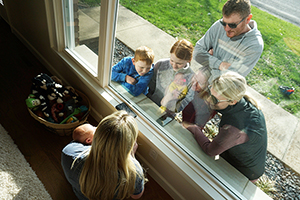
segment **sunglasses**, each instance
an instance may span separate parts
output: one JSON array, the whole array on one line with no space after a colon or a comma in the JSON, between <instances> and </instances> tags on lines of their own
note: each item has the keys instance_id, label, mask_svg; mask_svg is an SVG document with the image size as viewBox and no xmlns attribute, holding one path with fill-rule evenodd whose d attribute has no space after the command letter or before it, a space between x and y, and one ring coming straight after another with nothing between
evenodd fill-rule
<instances>
[{"instance_id":1,"label":"sunglasses","mask_svg":"<svg viewBox=\"0 0 300 200\"><path fill-rule=\"evenodd\" d=\"M242 22L247 18L247 16L243 18L238 24L232 23L227 23L223 22L223 19L220 20L220 22L225 28L227 24L230 28L234 29L235 28Z\"/></svg>"},{"instance_id":2,"label":"sunglasses","mask_svg":"<svg viewBox=\"0 0 300 200\"><path fill-rule=\"evenodd\" d=\"M214 95L211 94L211 90L210 92L212 86L210 84L208 87L208 92L211 98L213 104L215 105L221 102L229 102L232 100L221 100L217 99Z\"/></svg>"}]
</instances>

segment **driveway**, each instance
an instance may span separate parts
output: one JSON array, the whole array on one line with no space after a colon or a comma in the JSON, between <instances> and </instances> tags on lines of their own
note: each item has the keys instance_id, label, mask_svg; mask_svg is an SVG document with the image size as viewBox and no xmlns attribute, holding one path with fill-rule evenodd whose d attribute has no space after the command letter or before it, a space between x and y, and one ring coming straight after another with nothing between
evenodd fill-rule
<instances>
[{"instance_id":1,"label":"driveway","mask_svg":"<svg viewBox=\"0 0 300 200\"><path fill-rule=\"evenodd\" d=\"M251 4L256 7L273 15L284 20L294 24L300 27L300 11L299 13L300 5L300 1L298 0L251 0Z\"/></svg>"}]
</instances>

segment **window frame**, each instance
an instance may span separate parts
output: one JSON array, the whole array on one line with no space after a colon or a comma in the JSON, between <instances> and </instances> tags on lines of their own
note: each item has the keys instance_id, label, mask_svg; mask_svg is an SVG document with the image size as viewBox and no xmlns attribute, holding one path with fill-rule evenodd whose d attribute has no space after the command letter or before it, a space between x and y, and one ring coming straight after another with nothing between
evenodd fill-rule
<instances>
[{"instance_id":1,"label":"window frame","mask_svg":"<svg viewBox=\"0 0 300 200\"><path fill-rule=\"evenodd\" d=\"M150 121L145 120L144 115L139 112L136 105L127 98L122 96L109 86L110 80L110 68L104 66L112 66L112 58L116 33L116 26L119 0L101 0L101 4L98 52L98 66L97 74L90 73L86 68L83 63L77 60L75 55L70 51L65 49L64 25L62 21L63 17L63 9L62 0L53 0L53 3L46 1L46 6L50 43L53 51L57 53L87 86L104 99L107 99L108 103L113 107L119 103L126 101L130 106L138 115L136 119L140 130L141 136L144 140L150 141L160 152L168 163L176 168L181 173L188 177L191 182L203 190L210 196L215 199L246 199L243 195L225 181L214 171L208 172L209 166L205 166L205 163L200 163L194 159L182 148L176 144L164 133ZM143 161L150 167L152 164L140 155Z\"/></svg>"}]
</instances>

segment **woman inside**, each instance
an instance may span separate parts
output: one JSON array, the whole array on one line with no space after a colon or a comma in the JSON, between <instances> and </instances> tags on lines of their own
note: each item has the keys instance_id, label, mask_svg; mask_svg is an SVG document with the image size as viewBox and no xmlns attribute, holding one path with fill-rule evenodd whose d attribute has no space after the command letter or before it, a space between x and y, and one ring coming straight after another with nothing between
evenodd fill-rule
<instances>
[{"instance_id":1,"label":"woman inside","mask_svg":"<svg viewBox=\"0 0 300 200\"><path fill-rule=\"evenodd\" d=\"M190 66L190 61L191 63L194 48L191 42L184 39L175 42L172 46L170 50L170 58L161 59L156 62L154 68L154 73L151 80L149 84L149 92L146 96L149 98L159 106L161 106L161 101L165 96L165 92L169 87L174 80L177 74L183 74L183 78L187 84L188 91L190 87L191 80L194 74ZM172 112L179 112L192 100L193 96L193 92L187 92L187 95L182 95L180 90L173 90L171 95L167 95L168 99L164 98L164 104L168 104L167 109Z\"/></svg>"},{"instance_id":2,"label":"woman inside","mask_svg":"<svg viewBox=\"0 0 300 200\"><path fill-rule=\"evenodd\" d=\"M246 95L247 86L245 78L237 73L229 71L214 80L208 88L209 96L207 100L211 108L222 114L221 120L219 126L219 134L211 141L204 135L200 127L196 125L187 124L183 122L183 126L193 133L196 140L206 154L213 156L220 155L250 180L254 182L264 173L267 149L267 132L266 125L263 113L258 107L256 102L250 96Z\"/></svg>"},{"instance_id":3,"label":"woman inside","mask_svg":"<svg viewBox=\"0 0 300 200\"><path fill-rule=\"evenodd\" d=\"M122 199L129 198L138 199L143 195L144 189L145 179L142 167L141 166L134 156L137 148L136 142L138 134L138 128L135 119L124 111L118 111L104 118L99 124L94 134L93 140L91 145L87 145L74 141L67 145L62 151L61 163L66 177L69 182L72 186L74 192L79 199Z\"/></svg>"}]
</instances>

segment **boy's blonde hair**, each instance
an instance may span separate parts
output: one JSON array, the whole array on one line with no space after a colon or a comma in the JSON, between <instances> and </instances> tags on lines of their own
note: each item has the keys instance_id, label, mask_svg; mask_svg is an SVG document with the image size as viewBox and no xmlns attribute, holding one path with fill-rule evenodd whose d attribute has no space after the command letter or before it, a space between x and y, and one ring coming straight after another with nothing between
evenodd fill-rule
<instances>
[{"instance_id":1,"label":"boy's blonde hair","mask_svg":"<svg viewBox=\"0 0 300 200\"><path fill-rule=\"evenodd\" d=\"M145 61L147 65L151 65L154 61L154 53L152 49L146 46L142 46L140 47L135 50L135 54L134 58L135 62L140 61L138 60L142 61Z\"/></svg>"}]
</instances>

